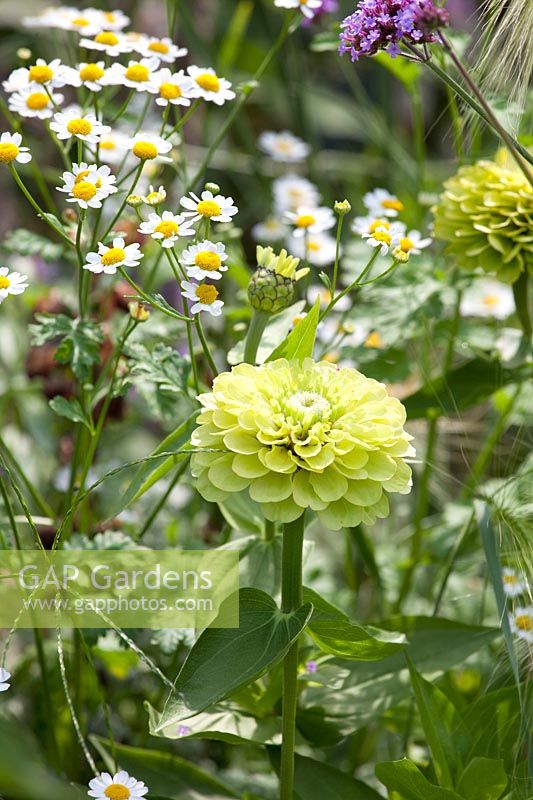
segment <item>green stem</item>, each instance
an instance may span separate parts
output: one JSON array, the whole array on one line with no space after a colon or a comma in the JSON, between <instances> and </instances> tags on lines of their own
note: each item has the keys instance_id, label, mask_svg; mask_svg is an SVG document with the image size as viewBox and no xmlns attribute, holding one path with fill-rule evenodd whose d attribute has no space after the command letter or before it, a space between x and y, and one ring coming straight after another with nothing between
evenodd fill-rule
<instances>
[{"instance_id":1,"label":"green stem","mask_svg":"<svg viewBox=\"0 0 533 800\"><path fill-rule=\"evenodd\" d=\"M144 165L144 161L141 161L136 170L133 183L129 191L125 195L119 209L104 233L101 241L105 241L107 237L120 217L126 205L128 196L133 193L136 186L140 178Z\"/></svg>"},{"instance_id":2,"label":"green stem","mask_svg":"<svg viewBox=\"0 0 533 800\"><path fill-rule=\"evenodd\" d=\"M533 333L532 325L529 310L529 273L525 269L517 280L513 285L513 293L517 314L525 336L529 341Z\"/></svg>"},{"instance_id":3,"label":"green stem","mask_svg":"<svg viewBox=\"0 0 533 800\"><path fill-rule=\"evenodd\" d=\"M144 535L150 528L166 502L168 498L188 466L190 460L190 456L186 456L183 462L178 467L166 490L157 502L152 510L149 514L142 528L137 537L136 541L140 541Z\"/></svg>"},{"instance_id":4,"label":"green stem","mask_svg":"<svg viewBox=\"0 0 533 800\"><path fill-rule=\"evenodd\" d=\"M342 228L344 220L344 214L339 214L337 226L336 237L336 246L335 259L333 271L332 284L332 288L331 292L333 298L334 297L336 290L338 275L340 255L340 248Z\"/></svg>"},{"instance_id":5,"label":"green stem","mask_svg":"<svg viewBox=\"0 0 533 800\"><path fill-rule=\"evenodd\" d=\"M218 369L215 362L213 357L210 351L209 345L205 336L201 322L199 313L195 321L196 329L205 357L215 378L218 374Z\"/></svg>"},{"instance_id":6,"label":"green stem","mask_svg":"<svg viewBox=\"0 0 533 800\"><path fill-rule=\"evenodd\" d=\"M138 295L140 297L153 307L172 318L190 322L190 318L181 314L176 311L173 311L157 302L153 297L149 295L140 288L126 271L124 267L119 267L118 270L122 276L132 287Z\"/></svg>"},{"instance_id":7,"label":"green stem","mask_svg":"<svg viewBox=\"0 0 533 800\"><path fill-rule=\"evenodd\" d=\"M362 280L368 273L375 261L379 253L379 248L376 247L369 260L360 274L352 283L336 296L332 298L327 307L325 308L320 317L321 322L337 303L353 289L360 285L365 285L360 283Z\"/></svg>"},{"instance_id":8,"label":"green stem","mask_svg":"<svg viewBox=\"0 0 533 800\"><path fill-rule=\"evenodd\" d=\"M200 388L198 370L198 366L196 361L194 344L192 330L193 322L189 319L186 323L187 338L189 354L193 375L193 382L196 394L200 394ZM182 268L175 254L168 249L165 249L165 254L169 263L178 286L181 287L181 280L179 272ZM189 307L187 299L182 292L181 297L184 310L187 316L189 316Z\"/></svg>"},{"instance_id":9,"label":"green stem","mask_svg":"<svg viewBox=\"0 0 533 800\"><path fill-rule=\"evenodd\" d=\"M282 738L280 781L280 800L293 800L294 772L294 756L296 724L297 697L298 641L295 641L289 650L283 662ZM304 528L304 514L297 519L284 525L283 536L282 569L282 597L281 606L284 613L295 611L302 605L302 571Z\"/></svg>"},{"instance_id":10,"label":"green stem","mask_svg":"<svg viewBox=\"0 0 533 800\"><path fill-rule=\"evenodd\" d=\"M410 95L412 104L414 143L417 166L417 191L418 195L422 191L424 183L424 168L426 159L425 136L425 127L422 98L421 95L420 81L419 80L414 84Z\"/></svg>"},{"instance_id":11,"label":"green stem","mask_svg":"<svg viewBox=\"0 0 533 800\"><path fill-rule=\"evenodd\" d=\"M70 246L74 246L74 242L64 233L60 231L57 227L50 222L42 208L39 206L30 193L23 182L13 164L10 164L10 169L17 184L38 215L43 221L66 241L67 241Z\"/></svg>"},{"instance_id":12,"label":"green stem","mask_svg":"<svg viewBox=\"0 0 533 800\"><path fill-rule=\"evenodd\" d=\"M180 130L183 126L190 118L201 105L201 99L197 99L192 104L187 111L182 115L178 121L173 127L166 135L164 138L168 139L172 134Z\"/></svg>"},{"instance_id":13,"label":"green stem","mask_svg":"<svg viewBox=\"0 0 533 800\"><path fill-rule=\"evenodd\" d=\"M270 315L266 312L259 310L254 310L247 334L245 344L243 362L255 365L258 350L262 335L264 331Z\"/></svg>"}]
</instances>

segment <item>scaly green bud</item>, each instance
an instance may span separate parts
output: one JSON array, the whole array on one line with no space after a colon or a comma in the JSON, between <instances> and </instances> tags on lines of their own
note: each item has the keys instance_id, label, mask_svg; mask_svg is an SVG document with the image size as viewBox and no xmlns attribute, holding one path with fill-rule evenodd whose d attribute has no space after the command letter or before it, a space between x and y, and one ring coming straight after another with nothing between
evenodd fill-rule
<instances>
[{"instance_id":1,"label":"scaly green bud","mask_svg":"<svg viewBox=\"0 0 533 800\"><path fill-rule=\"evenodd\" d=\"M279 312L290 305L294 297L295 283L309 272L308 268L297 270L300 260L287 254L287 250L282 250L278 255L274 253L273 248L257 246L257 269L250 281L248 288L248 294L252 307L257 310L272 314Z\"/></svg>"}]
</instances>

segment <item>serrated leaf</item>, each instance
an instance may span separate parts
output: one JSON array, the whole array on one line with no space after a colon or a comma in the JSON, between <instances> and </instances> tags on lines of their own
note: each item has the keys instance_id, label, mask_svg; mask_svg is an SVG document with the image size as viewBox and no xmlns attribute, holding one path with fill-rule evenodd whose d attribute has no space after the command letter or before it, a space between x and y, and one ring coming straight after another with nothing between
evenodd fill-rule
<instances>
[{"instance_id":1,"label":"serrated leaf","mask_svg":"<svg viewBox=\"0 0 533 800\"><path fill-rule=\"evenodd\" d=\"M151 351L143 345L137 343L126 348L131 380L155 412L164 418L175 414L176 396L186 394L188 377L191 369L190 362L181 356L175 349L158 342Z\"/></svg>"},{"instance_id":2,"label":"serrated leaf","mask_svg":"<svg viewBox=\"0 0 533 800\"><path fill-rule=\"evenodd\" d=\"M64 251L64 247L60 244L54 242L29 230L20 228L8 232L1 245L4 250L9 253L14 253L24 256L40 255L38 256L45 261L57 261Z\"/></svg>"},{"instance_id":3,"label":"serrated leaf","mask_svg":"<svg viewBox=\"0 0 533 800\"><path fill-rule=\"evenodd\" d=\"M49 406L55 413L72 421L80 423L86 426L89 431L93 432L94 428L91 420L84 412L79 401L75 398L66 398L59 395L52 398L49 402Z\"/></svg>"},{"instance_id":4,"label":"serrated leaf","mask_svg":"<svg viewBox=\"0 0 533 800\"><path fill-rule=\"evenodd\" d=\"M37 324L30 325L30 331L33 343L39 345L58 339L60 340L54 357L59 363L70 365L76 377L80 383L86 383L91 377L92 367L100 361L100 347L103 342L103 334L99 325L92 321L79 318L73 319L62 314L55 315L45 314L36 314Z\"/></svg>"}]
</instances>

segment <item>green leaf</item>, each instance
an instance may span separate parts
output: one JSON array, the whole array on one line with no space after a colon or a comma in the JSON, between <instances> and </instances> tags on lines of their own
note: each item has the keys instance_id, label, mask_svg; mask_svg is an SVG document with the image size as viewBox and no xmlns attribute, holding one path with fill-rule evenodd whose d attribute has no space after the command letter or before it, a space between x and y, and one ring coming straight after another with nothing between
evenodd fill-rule
<instances>
[{"instance_id":1,"label":"green leaf","mask_svg":"<svg viewBox=\"0 0 533 800\"><path fill-rule=\"evenodd\" d=\"M144 781L150 790L150 797L159 795L170 800L198 800L206 798L213 800L231 800L237 797L231 789L188 761L168 753L115 744L114 751L120 766L138 779ZM109 753L111 746L107 740L91 737L92 741L101 753L109 770L114 772L114 763Z\"/></svg>"},{"instance_id":2,"label":"green leaf","mask_svg":"<svg viewBox=\"0 0 533 800\"><path fill-rule=\"evenodd\" d=\"M187 383L191 367L189 361L184 358L173 348L160 343L156 344L151 351L142 344L136 343L127 346L126 351L131 378L139 391L145 398L150 407L155 413L164 418L171 418L176 408L176 396L187 394Z\"/></svg>"},{"instance_id":3,"label":"green leaf","mask_svg":"<svg viewBox=\"0 0 533 800\"><path fill-rule=\"evenodd\" d=\"M304 588L304 600L313 604L314 609L312 617L307 627L307 631L321 650L327 653L347 659L359 661L376 661L392 655L403 649L406 644L405 636L401 634L392 634L388 631L383 631L354 624L349 620L348 616L311 589Z\"/></svg>"},{"instance_id":4,"label":"green leaf","mask_svg":"<svg viewBox=\"0 0 533 800\"><path fill-rule=\"evenodd\" d=\"M316 335L316 331L320 315L320 298L317 298L312 308L307 314L269 356L266 361L270 361L281 358L302 360L307 357L312 357Z\"/></svg>"},{"instance_id":5,"label":"green leaf","mask_svg":"<svg viewBox=\"0 0 533 800\"><path fill-rule=\"evenodd\" d=\"M435 786L426 779L413 762L408 759L392 762L383 762L376 765L376 775L389 791L395 791L401 794L402 800L470 800L470 798L463 798L451 790Z\"/></svg>"},{"instance_id":6,"label":"green leaf","mask_svg":"<svg viewBox=\"0 0 533 800\"><path fill-rule=\"evenodd\" d=\"M293 320L302 312L305 306L305 301L298 301L287 308L276 314L270 316L267 323L261 338L256 357L256 363L260 364L264 363L280 341L285 339L293 324ZM228 360L231 365L243 362L244 354L245 339L241 339L231 350L228 355Z\"/></svg>"},{"instance_id":7,"label":"green leaf","mask_svg":"<svg viewBox=\"0 0 533 800\"><path fill-rule=\"evenodd\" d=\"M428 409L437 405L443 413L452 416L485 400L504 385L525 380L532 375L531 367L527 365L513 370L503 367L499 361L490 361L476 358L452 370L442 377L436 378L402 401L407 409L407 414L410 419L425 417Z\"/></svg>"},{"instance_id":8,"label":"green leaf","mask_svg":"<svg viewBox=\"0 0 533 800\"><path fill-rule=\"evenodd\" d=\"M235 629L218 628L210 627L203 632L191 650L176 680L174 689L179 699L179 709L170 705L168 715L182 714L186 710L200 712L255 680L270 667L282 660L293 642L299 637L312 613L312 606L308 603L292 613L284 613L280 611L271 597L258 589L246 588L239 592L240 626Z\"/></svg>"},{"instance_id":9,"label":"green leaf","mask_svg":"<svg viewBox=\"0 0 533 800\"><path fill-rule=\"evenodd\" d=\"M51 241L45 237L25 229L20 228L11 231L7 234L2 243L2 249L9 253L14 253L24 256L30 256L37 255L45 261L57 261L61 256L64 251L64 247L60 244Z\"/></svg>"},{"instance_id":10,"label":"green leaf","mask_svg":"<svg viewBox=\"0 0 533 800\"><path fill-rule=\"evenodd\" d=\"M73 319L65 315L36 314L37 324L29 325L33 344L40 345L56 339L60 340L54 357L60 364L69 364L79 382L84 383L91 379L92 367L100 361L100 348L103 342L103 334L99 325L92 321L79 318Z\"/></svg>"},{"instance_id":11,"label":"green leaf","mask_svg":"<svg viewBox=\"0 0 533 800\"><path fill-rule=\"evenodd\" d=\"M296 755L295 760L295 775L294 779L295 797L299 800L382 800L381 796L373 789L350 775L340 771L329 765L304 756ZM279 774L280 756L280 751L276 748L269 748L269 755L275 769Z\"/></svg>"},{"instance_id":12,"label":"green leaf","mask_svg":"<svg viewBox=\"0 0 533 800\"><path fill-rule=\"evenodd\" d=\"M383 51L376 54L373 59L398 79L404 85L407 90L411 90L413 86L421 75L421 66L414 62L401 58L393 58L387 53Z\"/></svg>"},{"instance_id":13,"label":"green leaf","mask_svg":"<svg viewBox=\"0 0 533 800\"><path fill-rule=\"evenodd\" d=\"M315 52L326 52L337 51L339 46L339 35L340 27L336 25L336 29L320 32L313 37L310 45L310 49Z\"/></svg>"},{"instance_id":14,"label":"green leaf","mask_svg":"<svg viewBox=\"0 0 533 800\"><path fill-rule=\"evenodd\" d=\"M49 401L49 406L55 413L72 421L81 423L86 426L92 434L94 427L92 421L85 413L81 406L80 402L75 398L68 398L58 395Z\"/></svg>"},{"instance_id":15,"label":"green leaf","mask_svg":"<svg viewBox=\"0 0 533 800\"><path fill-rule=\"evenodd\" d=\"M174 716L165 713L161 714L148 704L146 704L150 720L149 727L151 735L171 739L188 739L193 738L218 740L233 744L245 744L251 742L263 745L269 744L276 745L281 743L281 720L277 717L257 718L232 707L214 706L206 711L183 719L179 714Z\"/></svg>"},{"instance_id":16,"label":"green leaf","mask_svg":"<svg viewBox=\"0 0 533 800\"><path fill-rule=\"evenodd\" d=\"M507 784L508 780L503 760L479 757L473 759L467 766L461 775L457 787L458 791L470 800L498 800Z\"/></svg>"}]
</instances>

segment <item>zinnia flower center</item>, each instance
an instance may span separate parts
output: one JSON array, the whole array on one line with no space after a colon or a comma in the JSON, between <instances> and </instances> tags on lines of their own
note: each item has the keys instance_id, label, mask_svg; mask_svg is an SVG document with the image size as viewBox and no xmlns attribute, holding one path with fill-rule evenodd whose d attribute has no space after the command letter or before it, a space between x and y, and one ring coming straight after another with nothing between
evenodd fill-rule
<instances>
[{"instance_id":1,"label":"zinnia flower center","mask_svg":"<svg viewBox=\"0 0 533 800\"><path fill-rule=\"evenodd\" d=\"M42 92L36 92L32 93L27 97L26 102L27 107L33 110L41 110L45 108L49 105L50 99L46 93Z\"/></svg>"},{"instance_id":2,"label":"zinnia flower center","mask_svg":"<svg viewBox=\"0 0 533 800\"><path fill-rule=\"evenodd\" d=\"M19 148L15 145L11 143L0 143L0 162L5 163L9 163L14 160L18 156L19 152Z\"/></svg>"},{"instance_id":3,"label":"zinnia flower center","mask_svg":"<svg viewBox=\"0 0 533 800\"><path fill-rule=\"evenodd\" d=\"M9 288L10 284L10 280L6 277L4 276L0 276L0 290Z\"/></svg>"},{"instance_id":4,"label":"zinnia flower center","mask_svg":"<svg viewBox=\"0 0 533 800\"><path fill-rule=\"evenodd\" d=\"M220 83L219 78L215 75L207 72L201 74L195 78L196 83L205 91L218 92L220 88Z\"/></svg>"},{"instance_id":5,"label":"zinnia flower center","mask_svg":"<svg viewBox=\"0 0 533 800\"><path fill-rule=\"evenodd\" d=\"M51 68L46 65L33 65L29 70L29 80L32 81L43 84L49 81L53 78L53 72Z\"/></svg>"},{"instance_id":6,"label":"zinnia flower center","mask_svg":"<svg viewBox=\"0 0 533 800\"><path fill-rule=\"evenodd\" d=\"M86 119L82 118L76 118L68 122L67 127L68 132L74 135L88 135L92 130L92 126L91 122Z\"/></svg>"},{"instance_id":7,"label":"zinnia flower center","mask_svg":"<svg viewBox=\"0 0 533 800\"><path fill-rule=\"evenodd\" d=\"M195 265L206 271L213 271L218 269L221 265L221 261L220 257L217 253L210 251L201 251L195 257Z\"/></svg>"},{"instance_id":8,"label":"zinnia flower center","mask_svg":"<svg viewBox=\"0 0 533 800\"><path fill-rule=\"evenodd\" d=\"M103 77L104 73L104 69L94 63L90 63L92 64L87 64L79 71L79 75L82 81L96 81Z\"/></svg>"},{"instance_id":9,"label":"zinnia flower center","mask_svg":"<svg viewBox=\"0 0 533 800\"><path fill-rule=\"evenodd\" d=\"M165 43L157 41L149 43L148 49L154 52L164 54L168 54L169 48Z\"/></svg>"},{"instance_id":10,"label":"zinnia flower center","mask_svg":"<svg viewBox=\"0 0 533 800\"><path fill-rule=\"evenodd\" d=\"M399 200L395 199L386 199L381 202L381 206L385 209L389 209L398 211L402 211L404 207L403 203Z\"/></svg>"},{"instance_id":11,"label":"zinnia flower center","mask_svg":"<svg viewBox=\"0 0 533 800\"><path fill-rule=\"evenodd\" d=\"M166 82L162 83L159 89L160 96L168 100L176 99L182 95L181 89L176 85L172 83Z\"/></svg>"},{"instance_id":12,"label":"zinnia flower center","mask_svg":"<svg viewBox=\"0 0 533 800\"><path fill-rule=\"evenodd\" d=\"M331 405L327 399L317 392L303 391L299 391L290 396L286 403L286 406L289 413L296 416L301 421L305 420L308 424L313 422L320 421L330 416L331 410Z\"/></svg>"},{"instance_id":13,"label":"zinnia flower center","mask_svg":"<svg viewBox=\"0 0 533 800\"><path fill-rule=\"evenodd\" d=\"M72 188L72 195L77 198L87 201L93 198L96 194L97 188L92 182L81 180L76 182Z\"/></svg>"},{"instance_id":14,"label":"zinnia flower center","mask_svg":"<svg viewBox=\"0 0 533 800\"><path fill-rule=\"evenodd\" d=\"M197 287L196 291L196 295L199 301L204 304L209 305L215 302L219 294L217 290L213 285L202 284Z\"/></svg>"},{"instance_id":15,"label":"zinnia flower center","mask_svg":"<svg viewBox=\"0 0 533 800\"><path fill-rule=\"evenodd\" d=\"M210 200L203 200L198 203L197 208L197 212L203 216L211 218L212 217L221 215L221 208L219 204L214 201Z\"/></svg>"},{"instance_id":16,"label":"zinnia flower center","mask_svg":"<svg viewBox=\"0 0 533 800\"><path fill-rule=\"evenodd\" d=\"M304 214L297 217L296 222L297 227L304 228L310 227L312 225L317 221L314 216L310 214Z\"/></svg>"},{"instance_id":17,"label":"zinnia flower center","mask_svg":"<svg viewBox=\"0 0 533 800\"><path fill-rule=\"evenodd\" d=\"M515 617L515 622L518 629L525 631L533 631L533 617L526 615L519 615Z\"/></svg>"},{"instance_id":18,"label":"zinnia flower center","mask_svg":"<svg viewBox=\"0 0 533 800\"><path fill-rule=\"evenodd\" d=\"M131 796L130 790L125 786L121 784L111 784L106 788L104 792L105 796L111 800L128 800Z\"/></svg>"},{"instance_id":19,"label":"zinnia flower center","mask_svg":"<svg viewBox=\"0 0 533 800\"><path fill-rule=\"evenodd\" d=\"M125 250L122 248L117 248L113 247L108 249L101 257L101 261L105 266L114 265L124 260L126 256Z\"/></svg>"},{"instance_id":20,"label":"zinnia flower center","mask_svg":"<svg viewBox=\"0 0 533 800\"><path fill-rule=\"evenodd\" d=\"M119 41L118 37L114 33L110 32L101 32L95 36L94 41L101 44L112 46L117 45Z\"/></svg>"},{"instance_id":21,"label":"zinnia flower center","mask_svg":"<svg viewBox=\"0 0 533 800\"><path fill-rule=\"evenodd\" d=\"M175 222L171 220L164 220L158 223L154 229L154 232L161 233L165 239L178 234L179 230L179 225Z\"/></svg>"},{"instance_id":22,"label":"zinnia flower center","mask_svg":"<svg viewBox=\"0 0 533 800\"><path fill-rule=\"evenodd\" d=\"M134 82L144 82L148 80L150 75L149 70L145 65L135 63L129 66L126 71L125 75L126 79L130 80Z\"/></svg>"},{"instance_id":23,"label":"zinnia flower center","mask_svg":"<svg viewBox=\"0 0 533 800\"><path fill-rule=\"evenodd\" d=\"M147 160L157 158L158 152L156 145L150 142L139 141L134 144L133 149L133 154L142 160Z\"/></svg>"}]
</instances>

